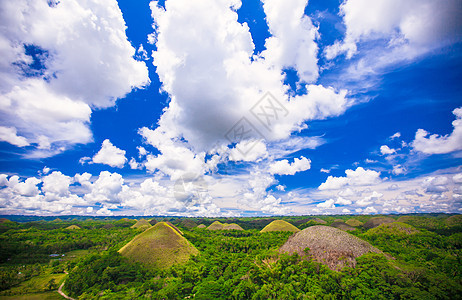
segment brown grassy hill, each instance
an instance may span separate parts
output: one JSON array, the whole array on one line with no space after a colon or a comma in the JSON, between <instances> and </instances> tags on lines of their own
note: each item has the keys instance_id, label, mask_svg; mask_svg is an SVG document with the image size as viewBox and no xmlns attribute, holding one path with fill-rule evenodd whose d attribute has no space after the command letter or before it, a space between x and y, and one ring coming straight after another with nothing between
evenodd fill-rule
<instances>
[{"instance_id":1,"label":"brown grassy hill","mask_svg":"<svg viewBox=\"0 0 462 300\"><path fill-rule=\"evenodd\" d=\"M385 223L367 231L364 235L371 236L376 236L380 235L385 237L390 235L397 236L401 236L415 234L421 232L411 225L400 222L394 222L392 223Z\"/></svg>"},{"instance_id":2,"label":"brown grassy hill","mask_svg":"<svg viewBox=\"0 0 462 300\"><path fill-rule=\"evenodd\" d=\"M335 219L334 222L343 222L344 224L345 221L341 219Z\"/></svg>"},{"instance_id":3,"label":"brown grassy hill","mask_svg":"<svg viewBox=\"0 0 462 300\"><path fill-rule=\"evenodd\" d=\"M297 232L301 230L299 229L293 225L283 220L275 220L263 228L260 232L280 231L284 231Z\"/></svg>"},{"instance_id":4,"label":"brown grassy hill","mask_svg":"<svg viewBox=\"0 0 462 300\"><path fill-rule=\"evenodd\" d=\"M156 223L157 224L158 221L156 219L153 219L149 220L149 222L153 227Z\"/></svg>"},{"instance_id":5,"label":"brown grassy hill","mask_svg":"<svg viewBox=\"0 0 462 300\"><path fill-rule=\"evenodd\" d=\"M354 227L358 227L364 224L365 223L363 223L360 221L356 219L350 219L345 222L346 224Z\"/></svg>"},{"instance_id":6,"label":"brown grassy hill","mask_svg":"<svg viewBox=\"0 0 462 300\"><path fill-rule=\"evenodd\" d=\"M181 235L183 235L183 232L178 228L170 222L168 221L164 222L166 223L174 229Z\"/></svg>"},{"instance_id":7,"label":"brown grassy hill","mask_svg":"<svg viewBox=\"0 0 462 300\"><path fill-rule=\"evenodd\" d=\"M387 223L391 223L396 221L395 219L388 217L374 217L370 219L362 226L368 229L374 228L382 224Z\"/></svg>"},{"instance_id":8,"label":"brown grassy hill","mask_svg":"<svg viewBox=\"0 0 462 300\"><path fill-rule=\"evenodd\" d=\"M339 229L327 226L317 225L305 229L291 236L283 246L278 250L282 253L297 253L301 256L309 256L313 259L328 266L331 270L339 270L348 265L352 267L356 266L356 258L366 253L371 252L381 253L381 251L371 245L367 242ZM307 252L303 251L307 248Z\"/></svg>"},{"instance_id":9,"label":"brown grassy hill","mask_svg":"<svg viewBox=\"0 0 462 300\"><path fill-rule=\"evenodd\" d=\"M6 218L0 218L0 223L13 223L13 222Z\"/></svg>"},{"instance_id":10,"label":"brown grassy hill","mask_svg":"<svg viewBox=\"0 0 462 300\"><path fill-rule=\"evenodd\" d=\"M141 229L145 227L145 229L150 228L151 226L151 225L148 221L144 219L139 219L141 220L138 220L135 224L130 227L130 228L134 228L136 229L141 228Z\"/></svg>"},{"instance_id":11,"label":"brown grassy hill","mask_svg":"<svg viewBox=\"0 0 462 300\"><path fill-rule=\"evenodd\" d=\"M321 224L326 224L327 222L321 219L317 218L313 219L310 221L316 223Z\"/></svg>"},{"instance_id":12,"label":"brown grassy hill","mask_svg":"<svg viewBox=\"0 0 462 300\"><path fill-rule=\"evenodd\" d=\"M445 220L445 223L450 226L461 225L462 225L462 215L455 215L450 217Z\"/></svg>"},{"instance_id":13,"label":"brown grassy hill","mask_svg":"<svg viewBox=\"0 0 462 300\"><path fill-rule=\"evenodd\" d=\"M356 228L347 224L342 221L343 222L333 222L330 226L340 229L344 231L352 231L356 229Z\"/></svg>"},{"instance_id":14,"label":"brown grassy hill","mask_svg":"<svg viewBox=\"0 0 462 300\"><path fill-rule=\"evenodd\" d=\"M71 225L65 228L66 229L74 230L77 229L81 229L79 226L75 225Z\"/></svg>"},{"instance_id":15,"label":"brown grassy hill","mask_svg":"<svg viewBox=\"0 0 462 300\"><path fill-rule=\"evenodd\" d=\"M185 262L189 259L191 255L195 255L199 253L197 249L185 238L180 234L171 226L165 222L159 222L159 223L140 234L119 250L120 254L148 266L158 268L167 268L175 264L180 264Z\"/></svg>"},{"instance_id":16,"label":"brown grassy hill","mask_svg":"<svg viewBox=\"0 0 462 300\"><path fill-rule=\"evenodd\" d=\"M234 223L226 224L228 223L224 224L223 225L223 226L221 230L245 230L239 225Z\"/></svg>"},{"instance_id":17,"label":"brown grassy hill","mask_svg":"<svg viewBox=\"0 0 462 300\"><path fill-rule=\"evenodd\" d=\"M216 221L207 227L207 230L243 230L243 228L237 224L233 223L229 224L226 223L224 224L218 221Z\"/></svg>"},{"instance_id":18,"label":"brown grassy hill","mask_svg":"<svg viewBox=\"0 0 462 300\"><path fill-rule=\"evenodd\" d=\"M106 229L110 229L115 227L115 225L113 224L106 224L101 228Z\"/></svg>"},{"instance_id":19,"label":"brown grassy hill","mask_svg":"<svg viewBox=\"0 0 462 300\"><path fill-rule=\"evenodd\" d=\"M201 224L196 227L202 229L205 228L207 227L203 224Z\"/></svg>"},{"instance_id":20,"label":"brown grassy hill","mask_svg":"<svg viewBox=\"0 0 462 300\"><path fill-rule=\"evenodd\" d=\"M214 221L212 224L207 227L207 230L222 230L223 226L223 224L222 223L218 221Z\"/></svg>"},{"instance_id":21,"label":"brown grassy hill","mask_svg":"<svg viewBox=\"0 0 462 300\"><path fill-rule=\"evenodd\" d=\"M190 229L196 227L197 225L193 220L189 219L182 219L180 223L179 224L181 227Z\"/></svg>"}]
</instances>

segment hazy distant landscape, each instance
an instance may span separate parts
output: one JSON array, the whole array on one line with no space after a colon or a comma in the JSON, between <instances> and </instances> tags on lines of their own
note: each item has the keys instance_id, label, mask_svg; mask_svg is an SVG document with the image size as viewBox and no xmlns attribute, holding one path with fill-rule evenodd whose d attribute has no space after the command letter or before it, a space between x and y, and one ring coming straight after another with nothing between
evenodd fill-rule
<instances>
[{"instance_id":1,"label":"hazy distant landscape","mask_svg":"<svg viewBox=\"0 0 462 300\"><path fill-rule=\"evenodd\" d=\"M55 219L35 217L10 216L15 222L2 217L0 225L0 299L63 299L56 290L61 286L62 293L75 299L391 299L458 299L462 292L462 215L428 214L424 215L386 215L382 216L348 215L253 218L189 218L167 217L141 218L89 218L70 216Z\"/></svg>"}]
</instances>

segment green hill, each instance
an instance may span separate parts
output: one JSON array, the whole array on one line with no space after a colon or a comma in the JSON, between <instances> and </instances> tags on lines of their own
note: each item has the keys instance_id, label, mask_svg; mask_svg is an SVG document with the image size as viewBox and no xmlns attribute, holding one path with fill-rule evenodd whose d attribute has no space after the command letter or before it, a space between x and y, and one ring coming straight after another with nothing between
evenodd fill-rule
<instances>
[{"instance_id":1,"label":"green hill","mask_svg":"<svg viewBox=\"0 0 462 300\"><path fill-rule=\"evenodd\" d=\"M175 264L180 264L185 262L189 259L191 255L195 255L199 253L197 249L171 226L165 222L158 222L157 224L137 236L131 241L119 250L119 253L124 256L148 266L158 268L167 268Z\"/></svg>"},{"instance_id":2,"label":"green hill","mask_svg":"<svg viewBox=\"0 0 462 300\"><path fill-rule=\"evenodd\" d=\"M350 226L357 227L361 226L362 225L364 224L360 221L356 219L352 219L354 218L347 220L345 223Z\"/></svg>"},{"instance_id":3,"label":"green hill","mask_svg":"<svg viewBox=\"0 0 462 300\"><path fill-rule=\"evenodd\" d=\"M391 223L396 221L395 219L388 217L373 217L367 221L367 222L362 226L368 229L374 228L382 224L387 223Z\"/></svg>"},{"instance_id":4,"label":"green hill","mask_svg":"<svg viewBox=\"0 0 462 300\"><path fill-rule=\"evenodd\" d=\"M301 230L299 229L293 225L283 220L275 220L263 228L260 232L280 231L284 231L297 232Z\"/></svg>"},{"instance_id":5,"label":"green hill","mask_svg":"<svg viewBox=\"0 0 462 300\"><path fill-rule=\"evenodd\" d=\"M211 224L211 225L207 227L207 230L242 230L244 229L240 226L234 223L228 224L226 223L224 224L218 221L216 221Z\"/></svg>"},{"instance_id":6,"label":"green hill","mask_svg":"<svg viewBox=\"0 0 462 300\"><path fill-rule=\"evenodd\" d=\"M343 221L341 222L335 221L337 222L334 222L329 226L337 228L344 231L352 231L356 229L356 228L345 223Z\"/></svg>"},{"instance_id":7,"label":"green hill","mask_svg":"<svg viewBox=\"0 0 462 300\"><path fill-rule=\"evenodd\" d=\"M184 228L190 229L196 227L197 225L193 220L189 219L182 219L180 223L179 222L179 226L180 226Z\"/></svg>"},{"instance_id":8,"label":"green hill","mask_svg":"<svg viewBox=\"0 0 462 300\"><path fill-rule=\"evenodd\" d=\"M148 221L144 219L139 219L141 220L138 220L135 224L130 227L131 228L136 228L134 229L143 228L145 227L146 229L151 227L151 225Z\"/></svg>"},{"instance_id":9,"label":"green hill","mask_svg":"<svg viewBox=\"0 0 462 300\"><path fill-rule=\"evenodd\" d=\"M411 225L400 222L394 222L392 223L385 223L378 226L369 230L364 234L367 236L381 236L385 237L390 236L401 236L415 234L421 232Z\"/></svg>"},{"instance_id":10,"label":"green hill","mask_svg":"<svg viewBox=\"0 0 462 300\"><path fill-rule=\"evenodd\" d=\"M445 220L445 223L450 226L462 225L462 215L455 215L450 217Z\"/></svg>"},{"instance_id":11,"label":"green hill","mask_svg":"<svg viewBox=\"0 0 462 300\"><path fill-rule=\"evenodd\" d=\"M79 226L75 225L71 225L67 227L64 229L76 230L77 229L81 229Z\"/></svg>"}]
</instances>

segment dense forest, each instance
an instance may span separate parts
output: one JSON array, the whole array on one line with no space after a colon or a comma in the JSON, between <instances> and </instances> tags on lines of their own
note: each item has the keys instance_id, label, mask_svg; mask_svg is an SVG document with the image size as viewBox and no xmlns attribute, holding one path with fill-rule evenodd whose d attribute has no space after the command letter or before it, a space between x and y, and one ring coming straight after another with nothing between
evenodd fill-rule
<instances>
[{"instance_id":1,"label":"dense forest","mask_svg":"<svg viewBox=\"0 0 462 300\"><path fill-rule=\"evenodd\" d=\"M155 217L144 220L104 218L92 219L20 220L6 217L0 221L0 299L64 299L55 291L63 283L63 292L75 299L460 299L462 294L461 254L462 240L462 219L460 215L362 216L314 216L294 217L210 219L206 218L171 218ZM280 250L282 246L295 240L293 236L314 235L326 226L342 233L336 236L369 245L373 250L354 258L354 264L336 268L316 256L314 247L323 243L324 236L317 236L317 244L298 253L286 253ZM167 267L149 263L145 260L133 259L151 253L148 248L157 243L164 245L163 252L172 257L178 255L180 248L172 248L163 241L161 235L169 240L178 239L178 244L198 249L183 263L173 263ZM335 246L325 242L324 255L341 250L343 246L341 239ZM125 254L120 248L132 242L137 256ZM266 226L275 220L284 220L287 227ZM333 265L348 258L339 255Z\"/></svg>"}]
</instances>

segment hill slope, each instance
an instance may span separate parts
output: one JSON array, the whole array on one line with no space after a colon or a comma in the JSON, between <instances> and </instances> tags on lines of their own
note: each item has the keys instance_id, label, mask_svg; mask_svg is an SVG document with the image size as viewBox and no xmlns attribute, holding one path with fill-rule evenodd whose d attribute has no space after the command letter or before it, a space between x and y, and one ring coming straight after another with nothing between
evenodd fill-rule
<instances>
[{"instance_id":1,"label":"hill slope","mask_svg":"<svg viewBox=\"0 0 462 300\"><path fill-rule=\"evenodd\" d=\"M66 229L74 230L77 229L81 229L79 226L75 225L71 225L65 228Z\"/></svg>"},{"instance_id":2,"label":"hill slope","mask_svg":"<svg viewBox=\"0 0 462 300\"><path fill-rule=\"evenodd\" d=\"M367 221L363 226L365 228L369 229L374 228L382 224L387 223L391 223L396 221L395 219L388 217L373 217Z\"/></svg>"},{"instance_id":3,"label":"hill slope","mask_svg":"<svg viewBox=\"0 0 462 300\"><path fill-rule=\"evenodd\" d=\"M329 226L334 227L340 229L344 231L352 231L356 229L356 228L347 224L343 222L334 222Z\"/></svg>"},{"instance_id":4,"label":"hill slope","mask_svg":"<svg viewBox=\"0 0 462 300\"><path fill-rule=\"evenodd\" d=\"M298 232L301 230L299 229L293 225L283 220L275 220L263 228L260 232L280 231L287 231L294 232Z\"/></svg>"},{"instance_id":5,"label":"hill slope","mask_svg":"<svg viewBox=\"0 0 462 300\"><path fill-rule=\"evenodd\" d=\"M364 224L360 221L356 219L352 218L353 219L350 219L345 222L346 224L351 226L356 227L363 225Z\"/></svg>"},{"instance_id":6,"label":"hill slope","mask_svg":"<svg viewBox=\"0 0 462 300\"><path fill-rule=\"evenodd\" d=\"M333 270L339 270L348 265L354 267L356 264L356 258L366 253L371 252L381 253L381 251L372 246L367 242L339 229L327 226L317 225L305 229L290 237L284 245L278 250L282 253L297 253L301 256L310 256L315 260L326 265ZM305 248L310 248L305 254Z\"/></svg>"},{"instance_id":7,"label":"hill slope","mask_svg":"<svg viewBox=\"0 0 462 300\"><path fill-rule=\"evenodd\" d=\"M207 230L243 230L243 228L237 224L233 223L228 224L226 223L224 224L218 221L216 221L207 227Z\"/></svg>"},{"instance_id":8,"label":"hill slope","mask_svg":"<svg viewBox=\"0 0 462 300\"><path fill-rule=\"evenodd\" d=\"M421 232L411 225L400 222L394 222L392 223L385 223L367 231L364 235L371 236L381 236L386 237L391 235L392 236L401 236L415 234Z\"/></svg>"},{"instance_id":9,"label":"hill slope","mask_svg":"<svg viewBox=\"0 0 462 300\"><path fill-rule=\"evenodd\" d=\"M197 249L187 240L166 222L159 222L154 226L138 235L131 241L119 250L120 254L133 260L152 267L167 268L175 264L180 264L186 262L191 256L199 253Z\"/></svg>"},{"instance_id":10,"label":"hill slope","mask_svg":"<svg viewBox=\"0 0 462 300\"><path fill-rule=\"evenodd\" d=\"M138 220L135 224L130 227L131 228L140 228L144 227L148 228L152 226L151 225L148 221L144 219L139 219L141 220Z\"/></svg>"}]
</instances>

